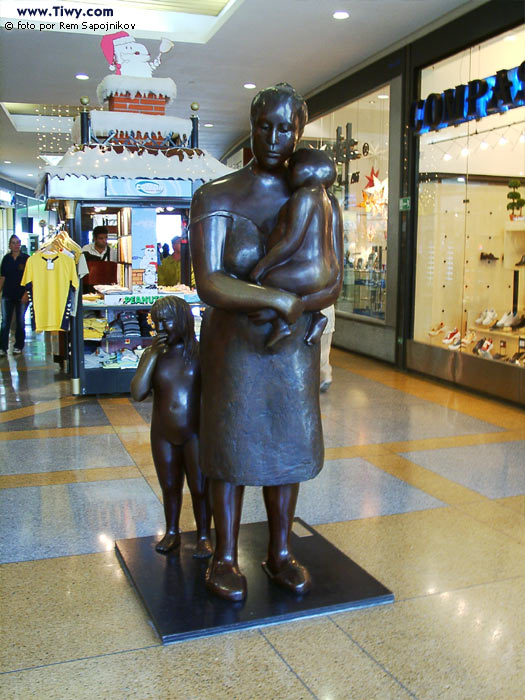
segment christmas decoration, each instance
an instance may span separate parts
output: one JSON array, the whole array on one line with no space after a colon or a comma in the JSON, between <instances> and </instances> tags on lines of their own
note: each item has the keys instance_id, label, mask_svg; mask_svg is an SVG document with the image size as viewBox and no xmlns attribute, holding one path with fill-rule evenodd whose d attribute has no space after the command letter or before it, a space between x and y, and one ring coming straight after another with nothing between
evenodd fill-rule
<instances>
[{"instance_id":1,"label":"christmas decoration","mask_svg":"<svg viewBox=\"0 0 525 700\"><path fill-rule=\"evenodd\" d=\"M175 44L167 39L161 39L158 56L152 61L149 52L145 46L139 43L126 32L122 31L112 34L105 35L101 41L101 48L108 62L110 71L114 71L117 76L152 77L153 71L161 64L161 55L171 50Z\"/></svg>"}]
</instances>

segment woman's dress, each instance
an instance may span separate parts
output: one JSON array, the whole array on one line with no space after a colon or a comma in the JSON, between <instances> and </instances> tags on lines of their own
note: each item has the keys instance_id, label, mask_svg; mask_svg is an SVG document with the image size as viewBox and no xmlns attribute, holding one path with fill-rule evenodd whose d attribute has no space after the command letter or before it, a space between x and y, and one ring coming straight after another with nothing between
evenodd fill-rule
<instances>
[{"instance_id":1,"label":"woman's dress","mask_svg":"<svg viewBox=\"0 0 525 700\"><path fill-rule=\"evenodd\" d=\"M303 341L312 315L305 312L290 328L292 333L271 350L264 346L271 329L270 323L255 325L245 313L233 312L218 308L208 308L203 318L200 340L202 383L200 438L201 469L207 476L240 485L267 486L300 482L315 477L322 468L324 451L319 401L319 344L309 346ZM231 212L221 211L192 219L191 225L211 216L224 216L230 220L223 256L224 272L248 282L250 272L264 254L265 234L248 218Z\"/></svg>"}]
</instances>

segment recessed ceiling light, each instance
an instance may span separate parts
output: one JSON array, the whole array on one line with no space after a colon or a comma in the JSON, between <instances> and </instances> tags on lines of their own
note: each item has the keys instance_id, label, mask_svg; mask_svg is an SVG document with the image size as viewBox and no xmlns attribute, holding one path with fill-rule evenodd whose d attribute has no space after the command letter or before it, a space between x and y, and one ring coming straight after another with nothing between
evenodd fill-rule
<instances>
[{"instance_id":1,"label":"recessed ceiling light","mask_svg":"<svg viewBox=\"0 0 525 700\"><path fill-rule=\"evenodd\" d=\"M213 127L213 124L211 123L205 123L203 126L207 128L209 128Z\"/></svg>"},{"instance_id":2,"label":"recessed ceiling light","mask_svg":"<svg viewBox=\"0 0 525 700\"><path fill-rule=\"evenodd\" d=\"M483 150L487 150L489 146L487 142L484 140L483 140L480 145L480 149Z\"/></svg>"},{"instance_id":3,"label":"recessed ceiling light","mask_svg":"<svg viewBox=\"0 0 525 700\"><path fill-rule=\"evenodd\" d=\"M245 83L243 86L244 88L249 89L254 89L256 88L256 84L252 83Z\"/></svg>"},{"instance_id":4,"label":"recessed ceiling light","mask_svg":"<svg viewBox=\"0 0 525 700\"><path fill-rule=\"evenodd\" d=\"M459 182L465 182L465 178L463 177L458 177L457 180Z\"/></svg>"},{"instance_id":5,"label":"recessed ceiling light","mask_svg":"<svg viewBox=\"0 0 525 700\"><path fill-rule=\"evenodd\" d=\"M75 75L75 78L81 80L88 80L89 78L88 74L80 73Z\"/></svg>"},{"instance_id":6,"label":"recessed ceiling light","mask_svg":"<svg viewBox=\"0 0 525 700\"><path fill-rule=\"evenodd\" d=\"M10 164L13 162L9 160L7 160L2 161L6 164Z\"/></svg>"},{"instance_id":7,"label":"recessed ceiling light","mask_svg":"<svg viewBox=\"0 0 525 700\"><path fill-rule=\"evenodd\" d=\"M389 95L385 94L380 94L376 97L378 97L378 99L383 100L389 99Z\"/></svg>"},{"instance_id":8,"label":"recessed ceiling light","mask_svg":"<svg viewBox=\"0 0 525 700\"><path fill-rule=\"evenodd\" d=\"M369 104L375 104L375 101L373 100L369 100Z\"/></svg>"},{"instance_id":9,"label":"recessed ceiling light","mask_svg":"<svg viewBox=\"0 0 525 700\"><path fill-rule=\"evenodd\" d=\"M339 20L343 20L349 18L349 13L346 11L335 11L332 16L334 19Z\"/></svg>"},{"instance_id":10,"label":"recessed ceiling light","mask_svg":"<svg viewBox=\"0 0 525 700\"><path fill-rule=\"evenodd\" d=\"M461 151L461 156L465 157L469 155L469 149L465 147Z\"/></svg>"},{"instance_id":11,"label":"recessed ceiling light","mask_svg":"<svg viewBox=\"0 0 525 700\"><path fill-rule=\"evenodd\" d=\"M29 177L32 177L33 175L33 173L27 173L28 178Z\"/></svg>"},{"instance_id":12,"label":"recessed ceiling light","mask_svg":"<svg viewBox=\"0 0 525 700\"><path fill-rule=\"evenodd\" d=\"M499 139L498 144L501 145L506 145L508 142L508 140L503 136Z\"/></svg>"},{"instance_id":13,"label":"recessed ceiling light","mask_svg":"<svg viewBox=\"0 0 525 700\"><path fill-rule=\"evenodd\" d=\"M448 153L447 153L443 156L443 159L444 161L448 161L452 159L452 155Z\"/></svg>"},{"instance_id":14,"label":"recessed ceiling light","mask_svg":"<svg viewBox=\"0 0 525 700\"><path fill-rule=\"evenodd\" d=\"M516 36L514 35L509 35L504 38L504 41L514 41L516 40Z\"/></svg>"}]
</instances>

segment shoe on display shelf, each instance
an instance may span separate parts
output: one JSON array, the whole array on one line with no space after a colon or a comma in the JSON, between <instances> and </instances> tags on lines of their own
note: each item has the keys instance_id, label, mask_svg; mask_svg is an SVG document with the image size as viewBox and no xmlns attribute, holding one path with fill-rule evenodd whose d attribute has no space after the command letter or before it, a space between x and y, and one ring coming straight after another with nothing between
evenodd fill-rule
<instances>
[{"instance_id":1,"label":"shoe on display shelf","mask_svg":"<svg viewBox=\"0 0 525 700\"><path fill-rule=\"evenodd\" d=\"M432 327L430 331L428 333L429 336L435 336L439 334L444 331L444 324L445 323L441 322L440 323Z\"/></svg>"},{"instance_id":2,"label":"shoe on display shelf","mask_svg":"<svg viewBox=\"0 0 525 700\"><path fill-rule=\"evenodd\" d=\"M479 351L482 347L486 340L485 336L476 343L472 351L475 354L479 354Z\"/></svg>"},{"instance_id":3,"label":"shoe on display shelf","mask_svg":"<svg viewBox=\"0 0 525 700\"><path fill-rule=\"evenodd\" d=\"M480 354L483 353L489 353L493 346L493 342L491 338L487 338L483 344L480 349Z\"/></svg>"},{"instance_id":4,"label":"shoe on display shelf","mask_svg":"<svg viewBox=\"0 0 525 700\"><path fill-rule=\"evenodd\" d=\"M525 326L525 315L523 315L519 316L517 313L515 318L510 325L510 327L513 331L521 328Z\"/></svg>"},{"instance_id":5,"label":"shoe on display shelf","mask_svg":"<svg viewBox=\"0 0 525 700\"><path fill-rule=\"evenodd\" d=\"M497 313L494 309L490 309L487 313L483 320L482 325L484 326L488 326L492 325L494 321L498 318L498 314Z\"/></svg>"},{"instance_id":6,"label":"shoe on display shelf","mask_svg":"<svg viewBox=\"0 0 525 700\"><path fill-rule=\"evenodd\" d=\"M448 345L449 344L453 343L459 336L460 339L460 333L458 329L454 328L448 333L442 341L443 343Z\"/></svg>"},{"instance_id":7,"label":"shoe on display shelf","mask_svg":"<svg viewBox=\"0 0 525 700\"><path fill-rule=\"evenodd\" d=\"M505 328L509 328L519 315L517 313L509 312L509 313L503 324L504 329Z\"/></svg>"},{"instance_id":8,"label":"shoe on display shelf","mask_svg":"<svg viewBox=\"0 0 525 700\"><path fill-rule=\"evenodd\" d=\"M492 359L497 360L504 362L508 362L509 360L508 356L500 353L496 353L492 358Z\"/></svg>"},{"instance_id":9,"label":"shoe on display shelf","mask_svg":"<svg viewBox=\"0 0 525 700\"><path fill-rule=\"evenodd\" d=\"M448 345L449 350L459 350L463 347L461 337L458 335L453 342Z\"/></svg>"},{"instance_id":10,"label":"shoe on display shelf","mask_svg":"<svg viewBox=\"0 0 525 700\"><path fill-rule=\"evenodd\" d=\"M510 360L511 363L515 364L519 364L520 360L525 356L525 354L523 351L519 351L514 354Z\"/></svg>"},{"instance_id":11,"label":"shoe on display shelf","mask_svg":"<svg viewBox=\"0 0 525 700\"><path fill-rule=\"evenodd\" d=\"M492 252L488 253L481 252L480 256L480 260L495 261L499 260L499 258L495 256L494 256Z\"/></svg>"},{"instance_id":12,"label":"shoe on display shelf","mask_svg":"<svg viewBox=\"0 0 525 700\"><path fill-rule=\"evenodd\" d=\"M513 314L512 310L509 311L503 314L503 316L499 319L495 325L495 327L499 328L504 327L505 323L510 319L513 318Z\"/></svg>"},{"instance_id":13,"label":"shoe on display shelf","mask_svg":"<svg viewBox=\"0 0 525 700\"><path fill-rule=\"evenodd\" d=\"M476 336L476 335L473 331L469 331L461 340L461 344L466 347L466 346L471 344L475 340Z\"/></svg>"},{"instance_id":14,"label":"shoe on display shelf","mask_svg":"<svg viewBox=\"0 0 525 700\"><path fill-rule=\"evenodd\" d=\"M483 310L475 321L475 323L480 325L483 323L485 316L489 313L489 309L488 308L484 310Z\"/></svg>"}]
</instances>

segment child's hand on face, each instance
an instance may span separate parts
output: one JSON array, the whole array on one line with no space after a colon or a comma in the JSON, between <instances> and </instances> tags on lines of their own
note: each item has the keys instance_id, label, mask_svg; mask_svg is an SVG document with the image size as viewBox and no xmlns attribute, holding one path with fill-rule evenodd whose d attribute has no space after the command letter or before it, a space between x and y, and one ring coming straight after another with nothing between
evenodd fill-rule
<instances>
[{"instance_id":1,"label":"child's hand on face","mask_svg":"<svg viewBox=\"0 0 525 700\"><path fill-rule=\"evenodd\" d=\"M165 353L168 349L167 342L167 334L162 332L158 332L153 341L154 342L150 345L152 353L160 355Z\"/></svg>"},{"instance_id":2,"label":"child's hand on face","mask_svg":"<svg viewBox=\"0 0 525 700\"><path fill-rule=\"evenodd\" d=\"M249 277L252 282L258 284L263 274L263 270L259 263L257 264L250 273Z\"/></svg>"}]
</instances>

